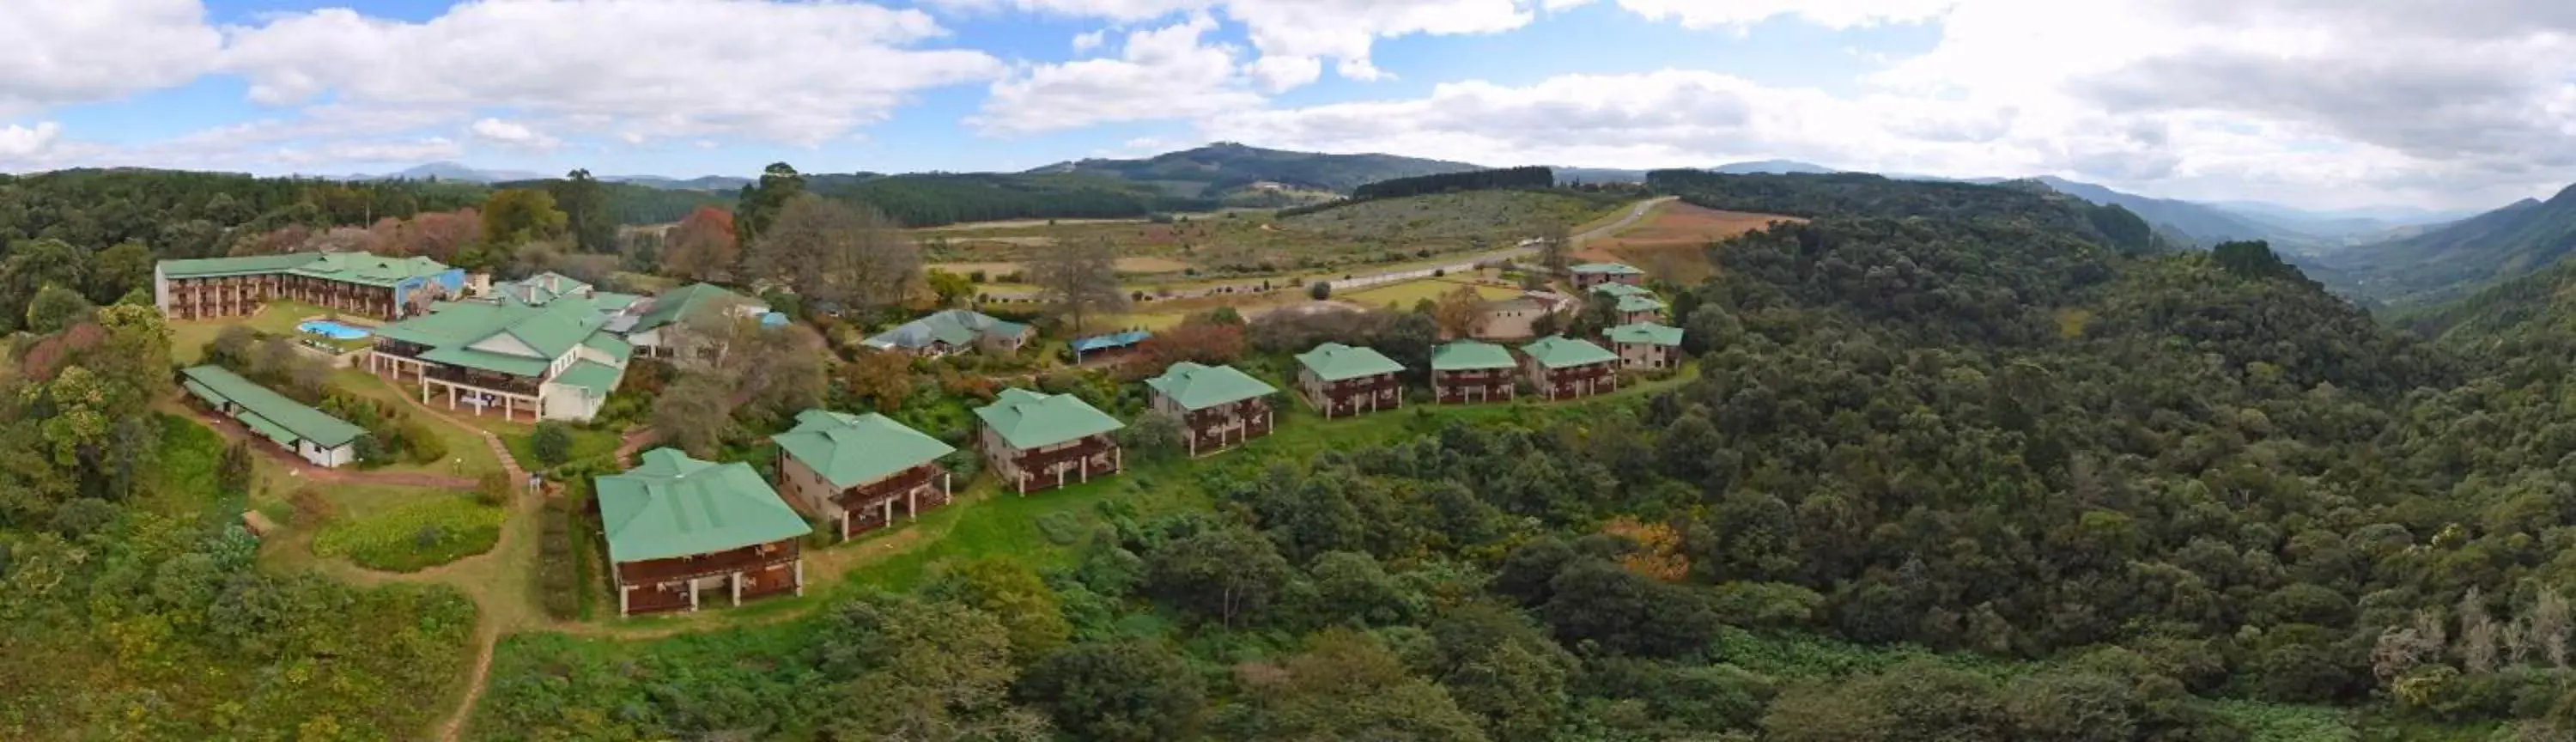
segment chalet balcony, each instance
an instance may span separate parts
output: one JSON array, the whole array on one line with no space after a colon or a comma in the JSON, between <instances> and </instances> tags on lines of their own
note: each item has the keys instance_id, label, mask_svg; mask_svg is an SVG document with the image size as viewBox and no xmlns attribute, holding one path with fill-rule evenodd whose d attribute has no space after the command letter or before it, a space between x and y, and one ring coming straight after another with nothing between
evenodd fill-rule
<instances>
[{"instance_id":1,"label":"chalet balcony","mask_svg":"<svg viewBox=\"0 0 2576 742\"><path fill-rule=\"evenodd\" d=\"M428 378L442 382L519 395L536 396L542 384L541 379L484 371L454 366L444 366L432 363L429 367Z\"/></svg>"},{"instance_id":2,"label":"chalet balcony","mask_svg":"<svg viewBox=\"0 0 2576 742\"><path fill-rule=\"evenodd\" d=\"M797 541L789 540L773 544L737 549L721 553L615 564L615 572L619 583L624 585L645 586L735 573L756 571L779 565L792 565L800 559Z\"/></svg>"}]
</instances>

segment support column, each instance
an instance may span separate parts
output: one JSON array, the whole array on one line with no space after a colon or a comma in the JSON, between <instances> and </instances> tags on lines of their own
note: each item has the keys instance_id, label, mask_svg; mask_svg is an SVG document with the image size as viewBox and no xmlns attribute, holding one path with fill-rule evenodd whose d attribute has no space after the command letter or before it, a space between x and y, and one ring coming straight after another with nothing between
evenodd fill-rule
<instances>
[{"instance_id":1,"label":"support column","mask_svg":"<svg viewBox=\"0 0 2576 742\"><path fill-rule=\"evenodd\" d=\"M621 584L619 585L618 596L620 612L621 617L631 615L630 602L632 587Z\"/></svg>"},{"instance_id":2,"label":"support column","mask_svg":"<svg viewBox=\"0 0 2576 742\"><path fill-rule=\"evenodd\" d=\"M690 599L689 611L695 613L699 608L699 599L698 590L695 584L695 577L684 581L685 589Z\"/></svg>"},{"instance_id":3,"label":"support column","mask_svg":"<svg viewBox=\"0 0 2576 742\"><path fill-rule=\"evenodd\" d=\"M801 556L794 564L795 594L801 598L805 585L803 575Z\"/></svg>"},{"instance_id":4,"label":"support column","mask_svg":"<svg viewBox=\"0 0 2576 742\"><path fill-rule=\"evenodd\" d=\"M917 521L919 516L918 499L920 489L917 487L907 491L906 498L908 517ZM892 501L888 500L887 507L890 519Z\"/></svg>"},{"instance_id":5,"label":"support column","mask_svg":"<svg viewBox=\"0 0 2576 742\"><path fill-rule=\"evenodd\" d=\"M741 572L737 571L730 575L730 583L732 594L732 603L736 606L740 606L742 599L742 591L743 577Z\"/></svg>"},{"instance_id":6,"label":"support column","mask_svg":"<svg viewBox=\"0 0 2576 742\"><path fill-rule=\"evenodd\" d=\"M884 525L890 527L892 524L893 503L892 498L881 502L881 520Z\"/></svg>"}]
</instances>

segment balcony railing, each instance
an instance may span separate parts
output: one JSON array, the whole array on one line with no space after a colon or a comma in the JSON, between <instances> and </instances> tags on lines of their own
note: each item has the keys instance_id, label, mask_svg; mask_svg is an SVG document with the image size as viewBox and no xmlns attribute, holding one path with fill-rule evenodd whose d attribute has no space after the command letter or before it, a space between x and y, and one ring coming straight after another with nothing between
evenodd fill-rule
<instances>
[{"instance_id":1,"label":"balcony railing","mask_svg":"<svg viewBox=\"0 0 2576 742\"><path fill-rule=\"evenodd\" d=\"M748 547L718 553L688 557L617 563L615 569L619 583L630 585L650 585L762 569L775 565L795 563L800 556L797 542L791 539L772 544Z\"/></svg>"}]
</instances>

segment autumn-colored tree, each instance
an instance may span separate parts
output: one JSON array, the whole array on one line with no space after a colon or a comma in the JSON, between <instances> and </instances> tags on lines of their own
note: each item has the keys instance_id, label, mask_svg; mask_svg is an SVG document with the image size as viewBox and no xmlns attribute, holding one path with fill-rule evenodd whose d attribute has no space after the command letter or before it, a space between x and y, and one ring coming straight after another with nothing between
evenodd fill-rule
<instances>
[{"instance_id":1,"label":"autumn-colored tree","mask_svg":"<svg viewBox=\"0 0 2576 742\"><path fill-rule=\"evenodd\" d=\"M481 211L472 207L455 211L422 213L405 223L388 244L389 250L398 254L421 256L444 262L452 262L462 249L484 240L485 234Z\"/></svg>"},{"instance_id":2,"label":"autumn-colored tree","mask_svg":"<svg viewBox=\"0 0 2576 742\"><path fill-rule=\"evenodd\" d=\"M662 255L663 271L669 275L699 281L726 281L741 258L733 212L702 205L682 220L666 239Z\"/></svg>"},{"instance_id":3,"label":"autumn-colored tree","mask_svg":"<svg viewBox=\"0 0 2576 742\"><path fill-rule=\"evenodd\" d=\"M1676 530L1666 523L1642 523L1632 518L1620 517L1604 525L1604 533L1629 539L1637 544L1637 548L1621 558L1622 567L1633 573L1668 582L1678 582L1688 575L1689 561L1683 550L1682 538Z\"/></svg>"},{"instance_id":4,"label":"autumn-colored tree","mask_svg":"<svg viewBox=\"0 0 2576 742\"><path fill-rule=\"evenodd\" d=\"M806 194L790 201L751 249L750 263L757 274L784 282L806 301L837 306L840 310L865 312L897 305L920 289L922 268L918 249L889 218L871 208Z\"/></svg>"},{"instance_id":5,"label":"autumn-colored tree","mask_svg":"<svg viewBox=\"0 0 2576 742\"><path fill-rule=\"evenodd\" d=\"M912 379L909 358L900 353L870 349L861 349L853 361L842 368L843 383L852 396L868 400L881 412L892 413L911 395Z\"/></svg>"},{"instance_id":6,"label":"autumn-colored tree","mask_svg":"<svg viewBox=\"0 0 2576 742\"><path fill-rule=\"evenodd\" d=\"M1174 364L1185 361L1213 365L1230 363L1241 358L1246 348L1245 328L1240 325L1228 324L1204 318L1193 318L1175 327L1160 331L1139 345L1129 366L1130 372L1148 376L1159 374Z\"/></svg>"},{"instance_id":7,"label":"autumn-colored tree","mask_svg":"<svg viewBox=\"0 0 2576 742\"><path fill-rule=\"evenodd\" d=\"M1433 305L1432 315L1444 336L1455 338L1473 337L1484 330L1489 316L1484 310L1485 301L1482 296L1473 286L1461 286L1442 295Z\"/></svg>"},{"instance_id":8,"label":"autumn-colored tree","mask_svg":"<svg viewBox=\"0 0 2576 742\"><path fill-rule=\"evenodd\" d=\"M1041 297L1055 316L1078 332L1082 331L1086 320L1094 316L1125 311L1132 299L1119 282L1116 271L1117 250L1114 244L1104 239L1059 246L1041 252L1028 268L1029 280L1041 288Z\"/></svg>"},{"instance_id":9,"label":"autumn-colored tree","mask_svg":"<svg viewBox=\"0 0 2576 742\"><path fill-rule=\"evenodd\" d=\"M493 193L486 201L481 212L484 235L493 243L506 246L563 235L569 227L569 217L556 206L554 195L544 190L526 189L504 189Z\"/></svg>"}]
</instances>

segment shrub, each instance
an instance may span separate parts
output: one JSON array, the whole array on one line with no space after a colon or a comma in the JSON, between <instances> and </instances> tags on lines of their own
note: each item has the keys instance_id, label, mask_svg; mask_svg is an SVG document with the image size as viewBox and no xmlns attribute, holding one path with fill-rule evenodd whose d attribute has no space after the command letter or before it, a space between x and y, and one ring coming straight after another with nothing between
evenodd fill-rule
<instances>
[{"instance_id":1,"label":"shrub","mask_svg":"<svg viewBox=\"0 0 2576 742\"><path fill-rule=\"evenodd\" d=\"M530 447L538 462L547 467L561 465L569 459L573 443L571 434L566 424L559 421L546 421L538 424L531 437Z\"/></svg>"},{"instance_id":2,"label":"shrub","mask_svg":"<svg viewBox=\"0 0 2576 742\"><path fill-rule=\"evenodd\" d=\"M475 491L475 500L480 504L491 507L499 507L509 502L512 489L514 485L507 474L500 472L492 472L481 476Z\"/></svg>"},{"instance_id":3,"label":"shrub","mask_svg":"<svg viewBox=\"0 0 2576 742\"><path fill-rule=\"evenodd\" d=\"M506 514L502 509L459 498L438 498L409 504L370 518L329 526L316 537L313 547L316 556L343 557L365 568L387 571L412 572L489 551L497 541Z\"/></svg>"},{"instance_id":4,"label":"shrub","mask_svg":"<svg viewBox=\"0 0 2576 742\"><path fill-rule=\"evenodd\" d=\"M336 514L336 508L319 489L309 484L293 492L289 497L289 502L294 507L295 525L308 527L322 524L331 520Z\"/></svg>"},{"instance_id":5,"label":"shrub","mask_svg":"<svg viewBox=\"0 0 2576 742\"><path fill-rule=\"evenodd\" d=\"M445 441L428 424L416 419L405 419L396 429L397 446L407 453L408 459L417 464L434 463L447 457L449 452Z\"/></svg>"},{"instance_id":6,"label":"shrub","mask_svg":"<svg viewBox=\"0 0 2576 742\"><path fill-rule=\"evenodd\" d=\"M1329 281L1318 281L1308 285L1308 293L1311 299L1321 301L1329 299L1332 294L1332 287Z\"/></svg>"}]
</instances>

